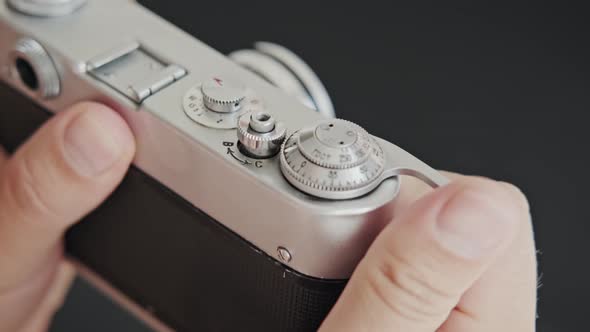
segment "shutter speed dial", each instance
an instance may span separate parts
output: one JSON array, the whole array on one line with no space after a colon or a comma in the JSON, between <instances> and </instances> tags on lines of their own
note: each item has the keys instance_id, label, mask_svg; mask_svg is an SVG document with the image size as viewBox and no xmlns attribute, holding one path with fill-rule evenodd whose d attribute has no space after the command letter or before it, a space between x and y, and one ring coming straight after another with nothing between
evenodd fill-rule
<instances>
[{"instance_id":1,"label":"shutter speed dial","mask_svg":"<svg viewBox=\"0 0 590 332\"><path fill-rule=\"evenodd\" d=\"M300 149L301 154L314 163L322 167L338 169L345 169L353 167L366 162L372 151L376 154L378 158L382 158L382 154L379 150L379 146L374 143L366 131L357 125L344 120L337 120L323 122L313 129L302 130L297 138L297 143Z\"/></svg>"},{"instance_id":2,"label":"shutter speed dial","mask_svg":"<svg viewBox=\"0 0 590 332\"><path fill-rule=\"evenodd\" d=\"M284 143L280 157L282 172L289 182L299 189L314 196L330 199L349 199L364 195L380 184L379 180L384 170L385 158L381 147L366 131L357 125L344 120L335 119L322 121L318 125L300 130L289 137Z\"/></svg>"},{"instance_id":3,"label":"shutter speed dial","mask_svg":"<svg viewBox=\"0 0 590 332\"><path fill-rule=\"evenodd\" d=\"M307 194L321 198L333 200L352 199L366 194L378 187L384 180L400 175L408 175L416 177L433 187L445 185L449 181L444 176L404 150L391 143L371 135L358 125L344 120L336 119L322 121L313 126L305 128L294 133L283 143L280 153L280 162L281 170L286 179L296 188Z\"/></svg>"}]
</instances>

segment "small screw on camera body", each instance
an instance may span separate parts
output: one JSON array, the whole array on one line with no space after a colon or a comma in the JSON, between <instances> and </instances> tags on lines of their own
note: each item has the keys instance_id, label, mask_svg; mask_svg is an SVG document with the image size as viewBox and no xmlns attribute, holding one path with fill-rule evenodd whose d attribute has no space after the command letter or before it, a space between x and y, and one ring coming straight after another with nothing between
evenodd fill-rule
<instances>
[{"instance_id":1,"label":"small screw on camera body","mask_svg":"<svg viewBox=\"0 0 590 332\"><path fill-rule=\"evenodd\" d=\"M283 262L283 263L287 263L291 261L292 257L291 253L285 247L279 246L277 249L278 256L279 260Z\"/></svg>"}]
</instances>

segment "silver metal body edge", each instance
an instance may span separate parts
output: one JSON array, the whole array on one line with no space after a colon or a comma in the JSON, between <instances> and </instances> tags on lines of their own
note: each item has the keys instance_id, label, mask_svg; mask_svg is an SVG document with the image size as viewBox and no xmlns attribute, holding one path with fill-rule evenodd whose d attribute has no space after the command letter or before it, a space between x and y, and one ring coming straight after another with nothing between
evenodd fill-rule
<instances>
[{"instance_id":1,"label":"silver metal body edge","mask_svg":"<svg viewBox=\"0 0 590 332\"><path fill-rule=\"evenodd\" d=\"M321 120L321 116L216 51L130 0L93 0L72 15L56 18L35 18L16 13L0 0L0 73L2 80L26 94L48 110L57 112L79 101L94 100L112 106L126 119L136 136L138 148L134 164L194 205L271 256L277 257L277 247L287 248L291 255L290 262L282 262L302 274L318 278L335 279L348 278L378 233L391 219L394 213L392 203L400 188L399 177L389 178L369 194L353 200L337 201L320 200L304 194L293 187L282 177L277 157L245 165L237 159L248 159L236 150L230 154L223 142L237 142L236 131L207 128L192 121L183 113L182 100L187 90L213 77L221 77L244 84L263 100L266 109L292 132ZM157 57L187 70L186 76L138 104L87 73L87 63L97 58L136 42ZM11 71L9 52L21 37L32 37L39 41L53 58L61 77L61 94L56 98L45 100L27 90Z\"/></svg>"}]
</instances>

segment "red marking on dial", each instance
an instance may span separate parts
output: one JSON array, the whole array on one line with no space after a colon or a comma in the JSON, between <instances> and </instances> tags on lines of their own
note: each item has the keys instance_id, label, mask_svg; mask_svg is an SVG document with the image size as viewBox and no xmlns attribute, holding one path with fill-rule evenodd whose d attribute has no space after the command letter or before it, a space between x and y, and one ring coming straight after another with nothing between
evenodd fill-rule
<instances>
[{"instance_id":1,"label":"red marking on dial","mask_svg":"<svg viewBox=\"0 0 590 332\"><path fill-rule=\"evenodd\" d=\"M218 78L214 78L214 80L219 86L223 86L223 80L222 80Z\"/></svg>"}]
</instances>

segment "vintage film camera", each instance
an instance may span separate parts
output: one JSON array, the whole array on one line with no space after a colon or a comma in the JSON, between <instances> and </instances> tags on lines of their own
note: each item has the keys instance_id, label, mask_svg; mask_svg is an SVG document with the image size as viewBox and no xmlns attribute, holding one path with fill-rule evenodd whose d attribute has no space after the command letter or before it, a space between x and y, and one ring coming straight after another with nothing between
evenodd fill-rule
<instances>
[{"instance_id":1,"label":"vintage film camera","mask_svg":"<svg viewBox=\"0 0 590 332\"><path fill-rule=\"evenodd\" d=\"M303 331L316 329L329 311L373 239L393 216L393 202L400 189L399 174L415 175L435 188L448 182L439 173L395 145L371 135L354 123L332 118L331 103L320 82L305 64L284 48L271 44L259 44L256 50L236 52L229 59L130 0L0 0L0 77L8 89L2 89L2 99L20 100L17 107L0 108L0 139L12 150L51 114L83 100L101 101L117 110L129 123L137 139L138 149L134 164L120 187L102 206L66 234L67 252L86 276L159 329L186 331Z\"/></svg>"}]
</instances>

